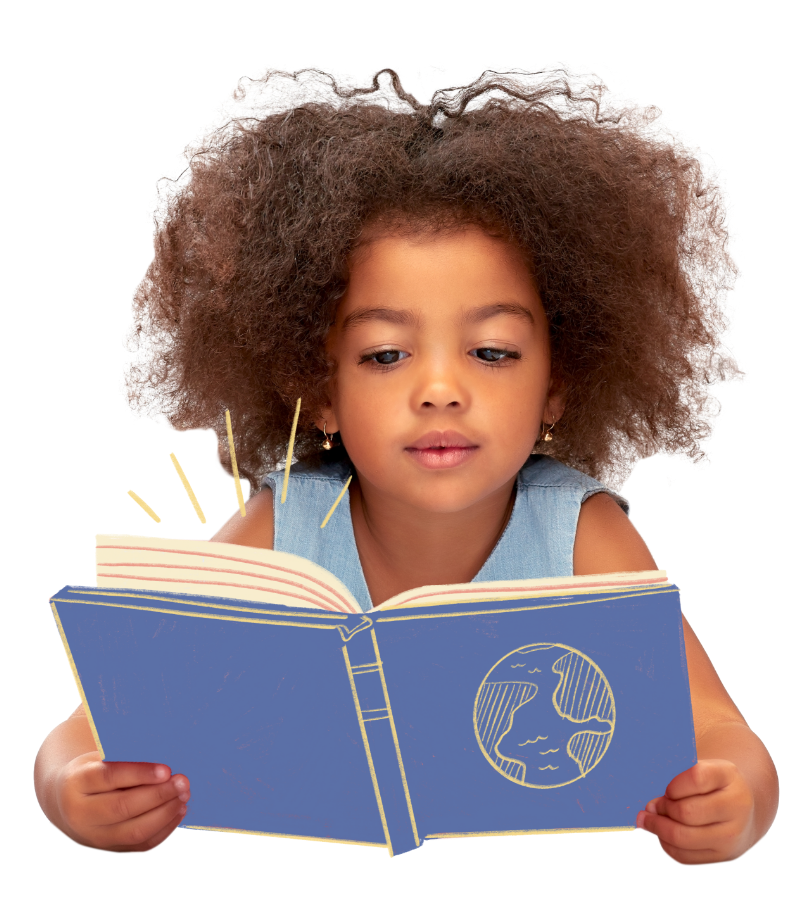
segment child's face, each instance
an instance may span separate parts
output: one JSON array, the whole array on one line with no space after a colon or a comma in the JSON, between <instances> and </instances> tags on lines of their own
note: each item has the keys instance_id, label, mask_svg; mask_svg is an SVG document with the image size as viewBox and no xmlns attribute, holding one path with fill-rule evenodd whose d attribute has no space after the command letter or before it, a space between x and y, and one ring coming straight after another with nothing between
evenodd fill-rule
<instances>
[{"instance_id":1,"label":"child's face","mask_svg":"<svg viewBox=\"0 0 792 904\"><path fill-rule=\"evenodd\" d=\"M327 419L327 433L339 431L363 485L422 510L454 513L482 501L511 482L531 452L543 421L553 423L564 409L559 395L550 393L550 352L548 324L529 269L517 249L474 226L438 236L389 236L374 240L352 258L348 288L341 300L327 344L328 355L338 364L329 407L317 422L320 430Z\"/></svg>"}]
</instances>

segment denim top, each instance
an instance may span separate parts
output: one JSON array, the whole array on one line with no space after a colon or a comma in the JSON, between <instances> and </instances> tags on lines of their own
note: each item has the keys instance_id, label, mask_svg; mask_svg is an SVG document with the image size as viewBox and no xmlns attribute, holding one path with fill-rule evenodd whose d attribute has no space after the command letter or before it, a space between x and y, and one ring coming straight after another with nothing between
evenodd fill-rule
<instances>
[{"instance_id":1,"label":"denim top","mask_svg":"<svg viewBox=\"0 0 792 904\"><path fill-rule=\"evenodd\" d=\"M507 525L485 563L474 578L473 582L569 576L573 574L573 549L581 504L590 496L600 492L608 492L627 511L626 501L592 478L547 456L533 454L518 473L513 509ZM272 488L274 507L274 549L302 556L330 571L344 583L366 612L373 607L359 557L351 518L348 491L342 498L324 529L320 525L341 491L351 472L348 463L336 463L311 469L299 464L291 466L286 504L280 502L285 470L268 473L265 482Z\"/></svg>"}]
</instances>

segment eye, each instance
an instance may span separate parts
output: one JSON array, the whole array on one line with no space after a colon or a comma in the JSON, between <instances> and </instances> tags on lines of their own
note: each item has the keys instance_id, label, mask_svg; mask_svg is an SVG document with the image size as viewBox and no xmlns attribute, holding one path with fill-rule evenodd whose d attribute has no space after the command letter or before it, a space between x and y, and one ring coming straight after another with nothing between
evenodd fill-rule
<instances>
[{"instance_id":1,"label":"eye","mask_svg":"<svg viewBox=\"0 0 792 904\"><path fill-rule=\"evenodd\" d=\"M500 355L502 357L496 358L489 358L479 359L482 364L498 365L505 358L520 358L520 352L512 352L508 351L504 348L478 348L474 351L481 352L486 352L490 354Z\"/></svg>"},{"instance_id":2,"label":"eye","mask_svg":"<svg viewBox=\"0 0 792 904\"><path fill-rule=\"evenodd\" d=\"M406 354L406 352L401 352L397 349L393 348L387 348L377 352L372 352L368 355L364 355L358 362L359 365L369 362L369 366L377 370L392 370L391 365L396 363L396 361L387 361L384 363L375 360L375 358L386 358L389 356Z\"/></svg>"},{"instance_id":3,"label":"eye","mask_svg":"<svg viewBox=\"0 0 792 904\"><path fill-rule=\"evenodd\" d=\"M387 348L364 356L358 361L358 365L367 363L376 370L394 370L393 365L398 363L398 356L406 353L394 348ZM479 361L487 367L499 367L508 366L504 363L506 358L518 358L522 357L519 352L514 352L504 348L475 348L473 352L483 352L487 355L487 359L476 357ZM378 358L391 358L383 362L375 360ZM492 354L500 357L492 358Z\"/></svg>"}]
</instances>

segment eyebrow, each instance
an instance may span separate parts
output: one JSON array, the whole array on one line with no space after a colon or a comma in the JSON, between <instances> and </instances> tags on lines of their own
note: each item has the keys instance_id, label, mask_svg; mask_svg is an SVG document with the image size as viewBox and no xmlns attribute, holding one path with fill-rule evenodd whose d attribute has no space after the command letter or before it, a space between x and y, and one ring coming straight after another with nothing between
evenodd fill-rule
<instances>
[{"instance_id":1,"label":"eyebrow","mask_svg":"<svg viewBox=\"0 0 792 904\"><path fill-rule=\"evenodd\" d=\"M347 315L341 326L341 331L346 331L367 322L378 321L410 326L418 328L421 320L415 312L407 309L398 309L386 307L377 307L357 310ZM535 319L530 310L519 304L512 302L499 302L474 308L467 310L461 320L462 324L477 324L497 316L504 315L516 316L527 319L531 324L535 323Z\"/></svg>"}]
</instances>

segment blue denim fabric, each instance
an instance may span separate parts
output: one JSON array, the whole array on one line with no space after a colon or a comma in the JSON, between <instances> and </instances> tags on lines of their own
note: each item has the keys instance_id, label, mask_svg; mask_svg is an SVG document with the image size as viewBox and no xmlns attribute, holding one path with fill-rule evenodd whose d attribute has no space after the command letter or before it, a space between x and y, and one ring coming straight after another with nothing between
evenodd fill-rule
<instances>
[{"instance_id":1,"label":"blue denim fabric","mask_svg":"<svg viewBox=\"0 0 792 904\"><path fill-rule=\"evenodd\" d=\"M513 509L507 527L473 581L560 577L573 575L573 549L581 503L598 492L609 492L627 512L626 501L589 476L570 468L547 456L532 455L517 475L517 490ZM274 549L302 556L318 564L337 576L346 585L365 611L373 607L359 558L351 519L348 492L344 496L324 529L319 526L341 491L350 473L348 465L338 464L311 469L298 464L291 467L286 504L280 502L285 471L276 471L267 475L266 482L272 489L274 502Z\"/></svg>"}]
</instances>

